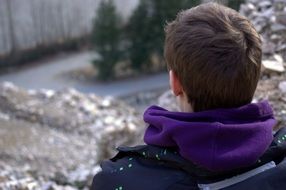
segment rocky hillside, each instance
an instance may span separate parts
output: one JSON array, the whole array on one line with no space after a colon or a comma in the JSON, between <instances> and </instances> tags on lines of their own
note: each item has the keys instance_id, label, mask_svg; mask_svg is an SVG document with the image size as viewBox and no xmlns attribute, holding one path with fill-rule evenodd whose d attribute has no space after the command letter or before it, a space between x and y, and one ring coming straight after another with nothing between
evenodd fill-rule
<instances>
[{"instance_id":1,"label":"rocky hillside","mask_svg":"<svg viewBox=\"0 0 286 190\"><path fill-rule=\"evenodd\" d=\"M135 143L140 143L142 132L144 125L137 112L122 102L108 97L102 98L95 95L84 95L72 89L68 89L56 92L51 90L29 91L17 87L10 83L5 83L0 86L0 183L0 189L69 189L88 188L91 182L92 177L98 170L98 162L103 159L111 157L114 153L115 146L124 145L131 145Z\"/></svg>"},{"instance_id":2,"label":"rocky hillside","mask_svg":"<svg viewBox=\"0 0 286 190\"><path fill-rule=\"evenodd\" d=\"M240 12L244 15L251 20L257 30L261 35L263 39L263 49L264 57L276 60L278 60L274 58L274 55L278 54L282 56L282 58L286 59L286 0L247 0L245 4L241 5Z\"/></svg>"}]
</instances>

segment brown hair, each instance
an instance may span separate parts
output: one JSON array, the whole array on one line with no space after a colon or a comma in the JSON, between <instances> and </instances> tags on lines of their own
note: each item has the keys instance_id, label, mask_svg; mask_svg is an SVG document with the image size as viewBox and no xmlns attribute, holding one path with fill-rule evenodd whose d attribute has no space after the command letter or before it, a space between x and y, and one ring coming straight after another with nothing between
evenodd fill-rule
<instances>
[{"instance_id":1,"label":"brown hair","mask_svg":"<svg viewBox=\"0 0 286 190\"><path fill-rule=\"evenodd\" d=\"M188 97L188 101L192 104L194 111L200 111L219 108L228 108L241 106L251 102L259 79L260 73L262 54L260 37L249 20L233 10L217 3L207 3L179 13L175 21L171 22L166 26L165 57L169 69L174 71L182 85Z\"/></svg>"}]
</instances>

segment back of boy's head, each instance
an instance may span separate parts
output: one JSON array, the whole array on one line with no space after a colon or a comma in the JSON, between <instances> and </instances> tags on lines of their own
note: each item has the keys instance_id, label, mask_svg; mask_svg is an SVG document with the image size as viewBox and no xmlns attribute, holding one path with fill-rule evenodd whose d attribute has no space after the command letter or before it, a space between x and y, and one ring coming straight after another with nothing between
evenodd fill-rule
<instances>
[{"instance_id":1,"label":"back of boy's head","mask_svg":"<svg viewBox=\"0 0 286 190\"><path fill-rule=\"evenodd\" d=\"M259 35L249 21L234 10L215 3L207 3L179 13L175 21L169 23L166 27L165 54L165 58L169 69L173 70L180 82L192 106L194 111L201 111L219 108L229 108L242 106L251 102L259 79L260 73L262 55L261 46L261 40Z\"/></svg>"}]
</instances>

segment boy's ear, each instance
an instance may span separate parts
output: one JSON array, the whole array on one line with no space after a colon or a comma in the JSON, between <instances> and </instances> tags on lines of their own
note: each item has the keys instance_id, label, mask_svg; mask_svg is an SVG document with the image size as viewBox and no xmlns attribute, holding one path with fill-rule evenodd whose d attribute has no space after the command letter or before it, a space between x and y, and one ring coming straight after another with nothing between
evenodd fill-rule
<instances>
[{"instance_id":1,"label":"boy's ear","mask_svg":"<svg viewBox=\"0 0 286 190\"><path fill-rule=\"evenodd\" d=\"M175 96L179 96L179 95L183 94L183 89L181 84L177 76L173 70L170 70L169 73L169 80L170 86L172 91Z\"/></svg>"}]
</instances>

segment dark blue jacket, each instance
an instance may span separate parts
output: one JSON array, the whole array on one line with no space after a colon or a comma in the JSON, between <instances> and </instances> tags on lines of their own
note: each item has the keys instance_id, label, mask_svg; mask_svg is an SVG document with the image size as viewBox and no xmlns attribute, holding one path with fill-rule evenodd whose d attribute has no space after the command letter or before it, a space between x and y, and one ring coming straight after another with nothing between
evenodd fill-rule
<instances>
[{"instance_id":1,"label":"dark blue jacket","mask_svg":"<svg viewBox=\"0 0 286 190\"><path fill-rule=\"evenodd\" d=\"M118 147L119 152L115 157L108 161L104 161L101 165L102 169L93 179L92 190L187 190L200 189L197 184L211 184L222 181L226 179L234 179L231 177L240 176L273 161L277 166L259 173L240 182L229 185L222 189L231 190L245 189L258 190L286 190L286 142L286 129L282 128L279 132L277 132L271 145L265 153L260 158L256 163L248 167L222 172L213 172L198 166L183 158L179 155L175 149L146 145L131 147Z\"/></svg>"}]
</instances>

